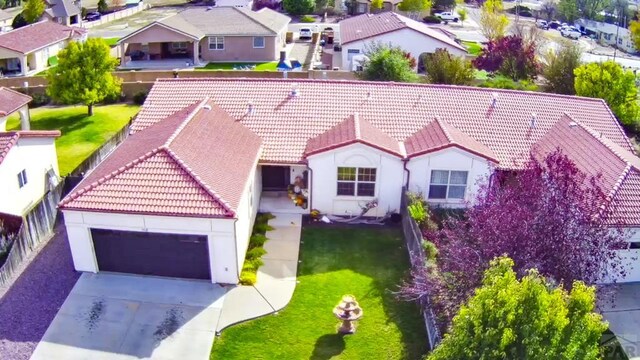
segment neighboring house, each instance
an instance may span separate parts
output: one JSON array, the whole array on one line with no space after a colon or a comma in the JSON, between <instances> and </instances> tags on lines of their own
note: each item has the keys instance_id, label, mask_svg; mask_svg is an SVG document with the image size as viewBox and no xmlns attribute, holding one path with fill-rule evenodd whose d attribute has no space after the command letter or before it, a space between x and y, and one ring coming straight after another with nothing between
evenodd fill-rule
<instances>
[{"instance_id":1,"label":"neighboring house","mask_svg":"<svg viewBox=\"0 0 640 360\"><path fill-rule=\"evenodd\" d=\"M154 60L158 66L163 66L164 60L180 60L195 64L214 62L262 62L279 60L279 52L285 48L285 37L290 18L268 8L264 8L258 11L253 11L247 8L229 7L192 7L174 15L152 23L120 39L122 57L121 66L146 67L154 67ZM170 65L171 61L164 61Z\"/></svg>"},{"instance_id":2,"label":"neighboring house","mask_svg":"<svg viewBox=\"0 0 640 360\"><path fill-rule=\"evenodd\" d=\"M89 272L108 271L204 278L214 282L237 283L257 205L273 207L274 195L298 186L306 206L297 209L286 197L278 211L308 213L312 209L334 215L359 214L367 204L378 203L365 215L378 217L400 209L402 187L422 193L432 206L462 207L474 199L479 180L486 179L495 171L518 169L533 151L543 154L559 146L588 174L603 172L602 187L616 206L610 225L640 230L640 161L633 153L633 147L603 100L550 94L454 86L348 81L263 79L158 79L131 128L132 134L61 202L76 270ZM640 237L623 253L631 259L639 254ZM640 281L640 264L626 281Z\"/></svg>"},{"instance_id":3,"label":"neighboring house","mask_svg":"<svg viewBox=\"0 0 640 360\"><path fill-rule=\"evenodd\" d=\"M387 12L378 14L366 14L346 19L340 22L340 43L342 47L341 52L334 53L334 68L339 62L341 70L357 71L361 70L366 54L370 47L376 44L390 44L401 48L409 53L418 60L421 54L434 52L440 48L448 50L452 55L463 56L468 53L465 48L440 31L433 29L425 24L392 12Z\"/></svg>"},{"instance_id":4,"label":"neighboring house","mask_svg":"<svg viewBox=\"0 0 640 360\"><path fill-rule=\"evenodd\" d=\"M372 0L352 0L352 15L356 15L372 13L392 11L397 11L398 7L402 0L387 0L383 1L383 5L381 9L376 9L371 6Z\"/></svg>"},{"instance_id":5,"label":"neighboring house","mask_svg":"<svg viewBox=\"0 0 640 360\"><path fill-rule=\"evenodd\" d=\"M82 22L80 0L75 1L73 0L47 0L47 8L43 14L43 18L60 24L69 26L72 25L80 26Z\"/></svg>"},{"instance_id":6,"label":"neighboring house","mask_svg":"<svg viewBox=\"0 0 640 360\"><path fill-rule=\"evenodd\" d=\"M613 24L584 19L580 19L576 21L574 25L582 31L584 31L590 35L594 36L596 41L602 44L613 46L628 53L636 53L637 51L630 32L627 28L617 26Z\"/></svg>"},{"instance_id":7,"label":"neighboring house","mask_svg":"<svg viewBox=\"0 0 640 360\"><path fill-rule=\"evenodd\" d=\"M49 68L49 59L65 48L70 41L83 40L86 36L86 30L76 27L65 26L49 21L42 21L0 34L0 73L4 76L29 76Z\"/></svg>"},{"instance_id":8,"label":"neighboring house","mask_svg":"<svg viewBox=\"0 0 640 360\"><path fill-rule=\"evenodd\" d=\"M55 138L61 135L59 131L29 131L28 101L32 101L30 97L6 88L0 88L0 213L5 213L22 216L45 195L45 193L58 184L59 175L55 143ZM22 130L5 132L6 117L16 112L20 113Z\"/></svg>"},{"instance_id":9,"label":"neighboring house","mask_svg":"<svg viewBox=\"0 0 640 360\"><path fill-rule=\"evenodd\" d=\"M0 33L6 27L8 27L12 25L13 20L13 16L7 12L1 9L0 10Z\"/></svg>"},{"instance_id":10,"label":"neighboring house","mask_svg":"<svg viewBox=\"0 0 640 360\"><path fill-rule=\"evenodd\" d=\"M252 9L254 1L252 0L215 0L215 6L218 7L240 7L250 9Z\"/></svg>"}]
</instances>

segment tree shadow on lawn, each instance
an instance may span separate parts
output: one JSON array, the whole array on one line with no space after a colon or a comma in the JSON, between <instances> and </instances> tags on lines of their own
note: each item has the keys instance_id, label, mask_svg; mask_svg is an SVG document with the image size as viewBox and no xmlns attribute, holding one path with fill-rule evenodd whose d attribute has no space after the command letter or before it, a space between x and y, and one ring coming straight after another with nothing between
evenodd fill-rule
<instances>
[{"instance_id":1,"label":"tree shadow on lawn","mask_svg":"<svg viewBox=\"0 0 640 360\"><path fill-rule=\"evenodd\" d=\"M54 115L43 117L32 123L34 129L39 130L49 130L56 129L60 130L63 135L83 128L92 123L86 113L68 116L58 116Z\"/></svg>"},{"instance_id":2,"label":"tree shadow on lawn","mask_svg":"<svg viewBox=\"0 0 640 360\"><path fill-rule=\"evenodd\" d=\"M318 338L315 344L314 350L309 360L328 360L332 358L341 354L345 349L345 344L344 335L337 333L332 334L325 334Z\"/></svg>"},{"instance_id":3,"label":"tree shadow on lawn","mask_svg":"<svg viewBox=\"0 0 640 360\"><path fill-rule=\"evenodd\" d=\"M405 359L413 359L421 357L427 350L427 339L425 326L418 305L397 299L394 293L410 269L409 257L400 227L395 226L357 225L320 225L310 224L303 228L303 244L300 255L302 262L299 271L299 276L349 270L367 277L373 281L368 291L355 295L364 311L363 321L367 321L367 303L381 303L386 319L386 324L392 323L398 328L404 348ZM314 354L319 351L320 341L317 341ZM336 294L336 302L342 294Z\"/></svg>"}]
</instances>

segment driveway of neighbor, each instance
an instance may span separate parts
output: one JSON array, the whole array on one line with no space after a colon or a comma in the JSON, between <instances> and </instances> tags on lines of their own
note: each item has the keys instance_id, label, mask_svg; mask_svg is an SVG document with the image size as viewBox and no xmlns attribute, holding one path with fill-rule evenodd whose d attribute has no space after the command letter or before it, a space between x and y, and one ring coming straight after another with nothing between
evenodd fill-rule
<instances>
[{"instance_id":1,"label":"driveway of neighbor","mask_svg":"<svg viewBox=\"0 0 640 360\"><path fill-rule=\"evenodd\" d=\"M630 360L636 359L640 359L640 283L626 283L624 284L619 284L613 304L609 303L602 304L604 308L602 312L604 317L609 323L610 330L615 334L621 346L626 353Z\"/></svg>"},{"instance_id":2,"label":"driveway of neighbor","mask_svg":"<svg viewBox=\"0 0 640 360\"><path fill-rule=\"evenodd\" d=\"M86 273L81 276L44 335L32 356L32 360L49 359L110 359L114 360L151 358L156 359L208 359L225 294L225 289L217 285L202 281L172 279L105 273L94 274Z\"/></svg>"}]
</instances>

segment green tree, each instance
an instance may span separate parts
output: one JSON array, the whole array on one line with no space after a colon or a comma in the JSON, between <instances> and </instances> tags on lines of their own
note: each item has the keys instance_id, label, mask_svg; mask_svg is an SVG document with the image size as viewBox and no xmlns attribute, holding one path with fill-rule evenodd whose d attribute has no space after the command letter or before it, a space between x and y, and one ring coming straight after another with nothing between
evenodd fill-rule
<instances>
[{"instance_id":1,"label":"green tree","mask_svg":"<svg viewBox=\"0 0 640 360\"><path fill-rule=\"evenodd\" d=\"M98 7L98 12L103 13L107 12L108 10L108 6L106 0L99 0L97 5Z\"/></svg>"},{"instance_id":2,"label":"green tree","mask_svg":"<svg viewBox=\"0 0 640 360\"><path fill-rule=\"evenodd\" d=\"M555 287L535 270L531 270L519 281L513 268L514 262L510 258L502 257L493 260L489 269L485 272L482 285L456 315L450 329L439 346L428 356L427 360L506 359L563 359L582 360L601 359L599 341L607 326L600 315L594 312L595 300L595 288L587 286L581 282L575 282L569 293L561 287Z\"/></svg>"},{"instance_id":3,"label":"green tree","mask_svg":"<svg viewBox=\"0 0 640 360\"><path fill-rule=\"evenodd\" d=\"M378 9L378 10L383 8L383 0L372 0L371 3L371 8L374 9Z\"/></svg>"},{"instance_id":4,"label":"green tree","mask_svg":"<svg viewBox=\"0 0 640 360\"><path fill-rule=\"evenodd\" d=\"M311 13L315 7L315 0L283 0L283 7L286 12L291 15L302 15Z\"/></svg>"},{"instance_id":5,"label":"green tree","mask_svg":"<svg viewBox=\"0 0 640 360\"><path fill-rule=\"evenodd\" d=\"M440 9L447 10L454 8L456 4L456 0L434 0L432 5L435 9L442 10Z\"/></svg>"},{"instance_id":6,"label":"green tree","mask_svg":"<svg viewBox=\"0 0 640 360\"><path fill-rule=\"evenodd\" d=\"M376 44L371 47L367 52L368 60L364 65L363 72L359 75L363 80L380 81L413 82L418 82L418 76L415 72L411 64L411 59L408 58L403 50L398 47L391 47L386 45Z\"/></svg>"},{"instance_id":7,"label":"green tree","mask_svg":"<svg viewBox=\"0 0 640 360\"><path fill-rule=\"evenodd\" d=\"M561 18L570 23L572 23L580 17L580 13L577 2L576 0L559 0L556 11L560 16Z\"/></svg>"},{"instance_id":8,"label":"green tree","mask_svg":"<svg viewBox=\"0 0 640 360\"><path fill-rule=\"evenodd\" d=\"M22 13L25 21L29 24L35 23L35 22L39 21L46 8L46 4L45 4L44 0L27 0L24 6Z\"/></svg>"},{"instance_id":9,"label":"green tree","mask_svg":"<svg viewBox=\"0 0 640 360\"><path fill-rule=\"evenodd\" d=\"M432 54L424 54L421 59L424 67L426 78L429 83L438 84L465 85L470 84L474 77L474 69L471 62L461 57L453 56L445 49L438 49Z\"/></svg>"},{"instance_id":10,"label":"green tree","mask_svg":"<svg viewBox=\"0 0 640 360\"><path fill-rule=\"evenodd\" d=\"M85 43L72 42L63 50L58 53L58 64L53 71L49 71L47 77L49 86L46 91L50 97L63 104L85 104L88 108L88 115L93 115L93 106L106 98L120 95L121 83L120 79L114 77L112 73L118 64L118 60L110 56L110 48L102 38L89 38Z\"/></svg>"},{"instance_id":11,"label":"green tree","mask_svg":"<svg viewBox=\"0 0 640 360\"><path fill-rule=\"evenodd\" d=\"M468 17L468 12L466 8L464 7L462 7L457 10L457 11L461 26L463 26L464 22Z\"/></svg>"},{"instance_id":12,"label":"green tree","mask_svg":"<svg viewBox=\"0 0 640 360\"><path fill-rule=\"evenodd\" d=\"M636 49L640 49L640 22L635 20L630 22L629 27L630 34L636 48Z\"/></svg>"},{"instance_id":13,"label":"green tree","mask_svg":"<svg viewBox=\"0 0 640 360\"><path fill-rule=\"evenodd\" d=\"M640 109L637 102L638 91L635 82L635 76L631 70L623 70L619 64L611 60L600 63L593 63L585 64L575 69L575 91L577 95L581 96L604 99L620 122L626 126L634 129L638 129L638 116L640 113Z\"/></svg>"},{"instance_id":14,"label":"green tree","mask_svg":"<svg viewBox=\"0 0 640 360\"><path fill-rule=\"evenodd\" d=\"M488 0L482 5L481 12L480 23L481 33L489 40L495 40L505 36L507 27L509 22L508 18L503 13L503 7L502 0Z\"/></svg>"},{"instance_id":15,"label":"green tree","mask_svg":"<svg viewBox=\"0 0 640 360\"><path fill-rule=\"evenodd\" d=\"M426 11L430 9L432 5L432 0L403 0L399 5L399 9L403 11L409 12L420 13Z\"/></svg>"},{"instance_id":16,"label":"green tree","mask_svg":"<svg viewBox=\"0 0 640 360\"><path fill-rule=\"evenodd\" d=\"M543 72L546 83L545 87L547 92L571 95L575 95L575 86L574 88L575 77L574 70L581 65L581 52L580 48L575 42L567 41L563 41L560 48L556 51L549 51L545 56L545 64L543 68Z\"/></svg>"},{"instance_id":17,"label":"green tree","mask_svg":"<svg viewBox=\"0 0 640 360\"><path fill-rule=\"evenodd\" d=\"M596 20L601 17L600 13L610 4L611 0L573 0L577 2L577 8L579 9L581 16L588 19L592 19Z\"/></svg>"}]
</instances>

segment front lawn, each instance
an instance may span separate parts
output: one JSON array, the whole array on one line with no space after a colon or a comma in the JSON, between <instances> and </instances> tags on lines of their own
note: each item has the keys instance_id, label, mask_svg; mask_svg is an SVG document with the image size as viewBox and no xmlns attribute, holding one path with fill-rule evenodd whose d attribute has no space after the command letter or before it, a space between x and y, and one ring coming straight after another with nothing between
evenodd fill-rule
<instances>
[{"instance_id":1,"label":"front lawn","mask_svg":"<svg viewBox=\"0 0 640 360\"><path fill-rule=\"evenodd\" d=\"M203 67L196 68L196 70L242 70L247 69L255 71L277 71L278 61L273 62L255 63L209 63ZM248 69L254 66L254 68Z\"/></svg>"},{"instance_id":2,"label":"front lawn","mask_svg":"<svg viewBox=\"0 0 640 360\"><path fill-rule=\"evenodd\" d=\"M214 342L210 359L419 359L426 350L426 332L418 309L414 304L397 301L392 293L409 268L408 256L400 229L372 227L339 227L310 226L303 229L299 275L299 283L290 304L277 315L272 315L228 328ZM354 335L342 336L337 334L338 321L331 311L344 294L353 294L359 302L364 314Z\"/></svg>"},{"instance_id":3,"label":"front lawn","mask_svg":"<svg viewBox=\"0 0 640 360\"><path fill-rule=\"evenodd\" d=\"M465 41L461 41L462 44L467 50L470 55L477 56L479 55L483 48L482 44L481 44L477 42Z\"/></svg>"},{"instance_id":4,"label":"front lawn","mask_svg":"<svg viewBox=\"0 0 640 360\"><path fill-rule=\"evenodd\" d=\"M31 116L31 130L60 130L62 134L56 141L56 146L60 175L64 176L70 173L83 161L87 158L107 140L120 130L139 111L139 106L123 104L94 106L94 116L88 117L86 106L43 107L30 110ZM18 115L13 115L8 119L7 130L18 130L20 126Z\"/></svg>"}]
</instances>

